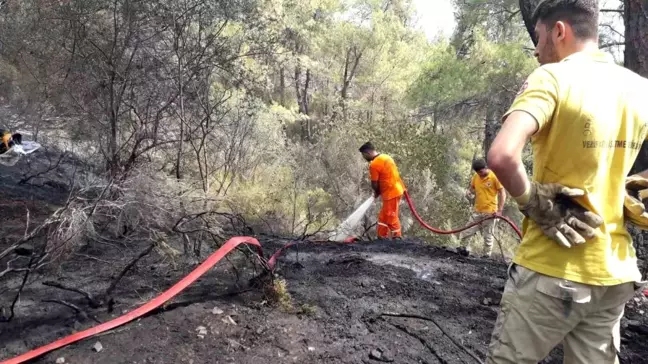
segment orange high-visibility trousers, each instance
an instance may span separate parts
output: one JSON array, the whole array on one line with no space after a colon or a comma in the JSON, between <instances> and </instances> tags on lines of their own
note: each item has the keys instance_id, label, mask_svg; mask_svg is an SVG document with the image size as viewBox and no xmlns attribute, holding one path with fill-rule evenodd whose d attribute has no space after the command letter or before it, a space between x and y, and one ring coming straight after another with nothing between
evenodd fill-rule
<instances>
[{"instance_id":1,"label":"orange high-visibility trousers","mask_svg":"<svg viewBox=\"0 0 648 364\"><path fill-rule=\"evenodd\" d=\"M378 238L387 238L391 235L393 237L402 237L399 215L399 206L402 196L382 201L382 207L379 213L378 218L377 234Z\"/></svg>"}]
</instances>

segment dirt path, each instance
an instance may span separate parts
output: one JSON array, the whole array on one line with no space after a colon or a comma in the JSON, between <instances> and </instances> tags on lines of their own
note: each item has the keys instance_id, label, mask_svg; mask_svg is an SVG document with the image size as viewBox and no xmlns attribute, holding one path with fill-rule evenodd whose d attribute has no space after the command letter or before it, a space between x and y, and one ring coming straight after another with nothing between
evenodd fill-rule
<instances>
[{"instance_id":1,"label":"dirt path","mask_svg":"<svg viewBox=\"0 0 648 364\"><path fill-rule=\"evenodd\" d=\"M257 290L228 296L222 294L239 291L253 274L251 264L245 264L242 256L232 257L237 269L225 261L175 300L181 303L122 327L109 334L77 343L40 358L34 363L52 363L63 356L66 363L378 363L471 363L476 362L431 322L418 319L380 316L385 313L398 313L424 316L433 319L460 344L480 358L484 358L493 324L497 314L497 302L507 269L502 262L461 257L451 252L416 241L363 243L351 245L331 244L309 244L290 251L281 258L278 273L279 279L285 279L291 305L270 305L264 293ZM17 311L18 318L9 324L0 324L0 358L7 358L94 324L90 318L85 318L62 306L42 303L45 298L60 298L84 307L83 300L70 293L34 284L24 295ZM187 271L173 270L170 262L158 256L150 256L128 275L120 286L114 312L87 310L89 316L105 321L139 305L171 285ZM109 282L114 270L111 265L86 258L61 266L53 278L93 291L99 291ZM644 309L645 299L629 304L627 316L634 321L624 320L623 364L643 362L648 351L642 331L646 323L639 310ZM272 252L282 245L281 241L265 241L266 252ZM545 363L561 363L559 348ZM82 253L88 257L100 253L94 247ZM99 353L91 349L99 341L103 348ZM110 253L118 260L119 248ZM103 247L102 258L110 256Z\"/></svg>"}]
</instances>

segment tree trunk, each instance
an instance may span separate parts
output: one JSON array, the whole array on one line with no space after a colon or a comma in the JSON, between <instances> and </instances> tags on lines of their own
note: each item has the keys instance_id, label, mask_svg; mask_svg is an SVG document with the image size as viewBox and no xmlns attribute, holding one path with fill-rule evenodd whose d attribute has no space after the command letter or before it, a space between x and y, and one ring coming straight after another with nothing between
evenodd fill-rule
<instances>
[{"instance_id":1,"label":"tree trunk","mask_svg":"<svg viewBox=\"0 0 648 364\"><path fill-rule=\"evenodd\" d=\"M176 20L174 18L174 28L176 32L174 36L174 50L178 60L177 66L180 109L180 130L179 143L176 158L175 173L176 171L176 179L182 179L182 158L184 146L185 132L184 94L183 75L182 56L179 50L180 46L181 32Z\"/></svg>"},{"instance_id":2,"label":"tree trunk","mask_svg":"<svg viewBox=\"0 0 648 364\"><path fill-rule=\"evenodd\" d=\"M484 136L482 148L483 148L482 155L486 156L489 149L496 136L499 129L499 124L498 115L500 115L498 108L496 103L491 103L487 111L485 120L484 125Z\"/></svg>"},{"instance_id":3,"label":"tree trunk","mask_svg":"<svg viewBox=\"0 0 648 364\"><path fill-rule=\"evenodd\" d=\"M644 77L648 77L648 1L644 0L625 0L624 5L625 39L624 66ZM644 142L631 173L635 173L648 169L648 146Z\"/></svg>"},{"instance_id":4,"label":"tree trunk","mask_svg":"<svg viewBox=\"0 0 648 364\"><path fill-rule=\"evenodd\" d=\"M286 89L285 82L285 71L284 67L281 67L280 70L280 102L281 106L286 107L285 90Z\"/></svg>"},{"instance_id":5,"label":"tree trunk","mask_svg":"<svg viewBox=\"0 0 648 364\"><path fill-rule=\"evenodd\" d=\"M308 99L311 76L310 69L306 68L305 80L303 86L301 81L302 73L301 67L298 64L295 68L295 86L296 98L298 105L299 109L299 113L305 115L309 115L309 99ZM311 140L311 128L310 119L308 118L302 122L302 140Z\"/></svg>"},{"instance_id":6,"label":"tree trunk","mask_svg":"<svg viewBox=\"0 0 648 364\"><path fill-rule=\"evenodd\" d=\"M644 77L648 77L648 0L624 0L625 45L624 60L624 66ZM648 255L648 247L645 243L648 239L648 232L632 228L630 230L639 261L639 266L642 274L646 274L648 270L646 266ZM645 141L632 169L631 174L639 172L648 169L648 147Z\"/></svg>"},{"instance_id":7,"label":"tree trunk","mask_svg":"<svg viewBox=\"0 0 648 364\"><path fill-rule=\"evenodd\" d=\"M302 99L304 114L310 115L309 104L309 89L311 80L311 76L310 69L306 69L306 78L302 95ZM306 120L306 126L307 140L310 141L312 140L312 121L309 116Z\"/></svg>"},{"instance_id":8,"label":"tree trunk","mask_svg":"<svg viewBox=\"0 0 648 364\"><path fill-rule=\"evenodd\" d=\"M109 155L108 168L112 177L116 176L119 171L119 166L120 162L119 160L117 143L118 135L118 117L119 113L115 98L116 91L115 84L116 74L114 70L111 70L110 85L110 93L107 114L109 115L110 123L109 150Z\"/></svg>"},{"instance_id":9,"label":"tree trunk","mask_svg":"<svg viewBox=\"0 0 648 364\"><path fill-rule=\"evenodd\" d=\"M648 1L644 0L624 0L625 43L624 64L625 67L632 70L645 77L648 77L648 40Z\"/></svg>"}]
</instances>

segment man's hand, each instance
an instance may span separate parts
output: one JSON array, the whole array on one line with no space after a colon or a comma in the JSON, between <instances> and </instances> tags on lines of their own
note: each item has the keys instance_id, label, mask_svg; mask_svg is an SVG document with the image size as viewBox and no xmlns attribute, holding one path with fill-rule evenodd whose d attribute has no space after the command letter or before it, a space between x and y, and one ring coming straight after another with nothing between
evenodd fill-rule
<instances>
[{"instance_id":1,"label":"man's hand","mask_svg":"<svg viewBox=\"0 0 648 364\"><path fill-rule=\"evenodd\" d=\"M626 194L624 202L624 219L628 222L640 229L644 230L648 230L648 212L646 212L646 202L648 202L648 179L639 174L630 176L626 178Z\"/></svg>"},{"instance_id":2,"label":"man's hand","mask_svg":"<svg viewBox=\"0 0 648 364\"><path fill-rule=\"evenodd\" d=\"M568 248L574 245L582 244L596 235L596 229L604 222L600 216L589 211L572 201L571 197L584 196L584 190L569 188L562 185L553 183L547 184L542 184L535 182L531 182L531 188L529 194L529 201L519 208L523 214L537 223L543 232L561 245Z\"/></svg>"}]
</instances>

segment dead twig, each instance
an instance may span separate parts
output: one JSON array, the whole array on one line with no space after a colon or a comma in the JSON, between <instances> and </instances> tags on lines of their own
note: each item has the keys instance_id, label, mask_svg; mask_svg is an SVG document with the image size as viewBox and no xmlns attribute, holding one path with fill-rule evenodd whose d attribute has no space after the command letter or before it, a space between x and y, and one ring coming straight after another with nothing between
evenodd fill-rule
<instances>
[{"instance_id":1,"label":"dead twig","mask_svg":"<svg viewBox=\"0 0 648 364\"><path fill-rule=\"evenodd\" d=\"M28 269L26 268L13 268L10 264L22 257L19 256L15 257L7 262L6 267L6 269L1 272L0 273L0 278L1 278L8 274L14 272L18 272L25 271Z\"/></svg>"},{"instance_id":2,"label":"dead twig","mask_svg":"<svg viewBox=\"0 0 648 364\"><path fill-rule=\"evenodd\" d=\"M2 259L13 252L20 245L19 243L15 243L0 253L0 260Z\"/></svg>"},{"instance_id":3,"label":"dead twig","mask_svg":"<svg viewBox=\"0 0 648 364\"><path fill-rule=\"evenodd\" d=\"M156 244L152 243L128 264L111 284L104 294L104 297L106 297L108 302L112 301L112 293L120 281L131 268L140 260L144 257L151 253Z\"/></svg>"},{"instance_id":4,"label":"dead twig","mask_svg":"<svg viewBox=\"0 0 648 364\"><path fill-rule=\"evenodd\" d=\"M62 300L54 299L47 299L49 300L44 300L41 302L46 303L54 303L62 305L72 309L79 315L84 319L88 319L89 318L98 323L102 323L98 319L93 316L88 315L85 311L81 309L77 306L71 303Z\"/></svg>"},{"instance_id":5,"label":"dead twig","mask_svg":"<svg viewBox=\"0 0 648 364\"><path fill-rule=\"evenodd\" d=\"M107 264L112 264L114 263L106 260L105 260L92 256L84 254L78 253L74 253L75 256L77 256L88 259L100 262Z\"/></svg>"},{"instance_id":6,"label":"dead twig","mask_svg":"<svg viewBox=\"0 0 648 364\"><path fill-rule=\"evenodd\" d=\"M95 338L96 338L112 334L114 334L130 330L133 327L131 326L125 326L127 327L118 328L101 333L93 336Z\"/></svg>"},{"instance_id":7,"label":"dead twig","mask_svg":"<svg viewBox=\"0 0 648 364\"><path fill-rule=\"evenodd\" d=\"M48 167L44 170L36 173L32 175L28 175L28 173L24 173L22 179L18 183L19 185L26 184L32 179L42 176L58 168L67 155L67 151L60 154L57 162L54 164L49 154L47 154L48 162Z\"/></svg>"},{"instance_id":8,"label":"dead twig","mask_svg":"<svg viewBox=\"0 0 648 364\"><path fill-rule=\"evenodd\" d=\"M362 237L366 237L369 241L373 241L370 235L368 235L368 233L371 229L377 225L377 223L373 223L370 225L366 226L364 231L363 232L360 236Z\"/></svg>"},{"instance_id":9,"label":"dead twig","mask_svg":"<svg viewBox=\"0 0 648 364\"><path fill-rule=\"evenodd\" d=\"M43 285L59 289L76 293L81 295L85 297L88 303L91 308L99 308L102 304L101 300L96 299L89 293L83 290L76 288L67 286L63 284L56 282L50 281L41 282Z\"/></svg>"},{"instance_id":10,"label":"dead twig","mask_svg":"<svg viewBox=\"0 0 648 364\"><path fill-rule=\"evenodd\" d=\"M30 219L30 211L28 207L26 206L25 205L26 213L25 229L23 237L24 236L25 237L29 235Z\"/></svg>"},{"instance_id":11,"label":"dead twig","mask_svg":"<svg viewBox=\"0 0 648 364\"><path fill-rule=\"evenodd\" d=\"M426 340L416 333L412 332L404 326L395 323L387 322L390 325L398 329L415 338L421 342L437 359L440 363L445 364L449 362L442 358L435 348L430 345L427 340Z\"/></svg>"},{"instance_id":12,"label":"dead twig","mask_svg":"<svg viewBox=\"0 0 648 364\"><path fill-rule=\"evenodd\" d=\"M25 268L25 274L18 290L10 307L10 314L8 318L7 316L6 320L1 320L5 322L10 322L13 318L15 314L15 306L20 297L21 294L27 282L29 275L31 271L31 266L35 257L32 256L27 266L27 268Z\"/></svg>"},{"instance_id":13,"label":"dead twig","mask_svg":"<svg viewBox=\"0 0 648 364\"><path fill-rule=\"evenodd\" d=\"M424 320L432 323L447 337L458 347L464 351L467 354L477 361L478 363L483 364L482 360L460 343L450 335L433 319L428 317L417 315L412 314L390 313L381 313L380 316L385 317L393 317L408 318Z\"/></svg>"}]
</instances>

